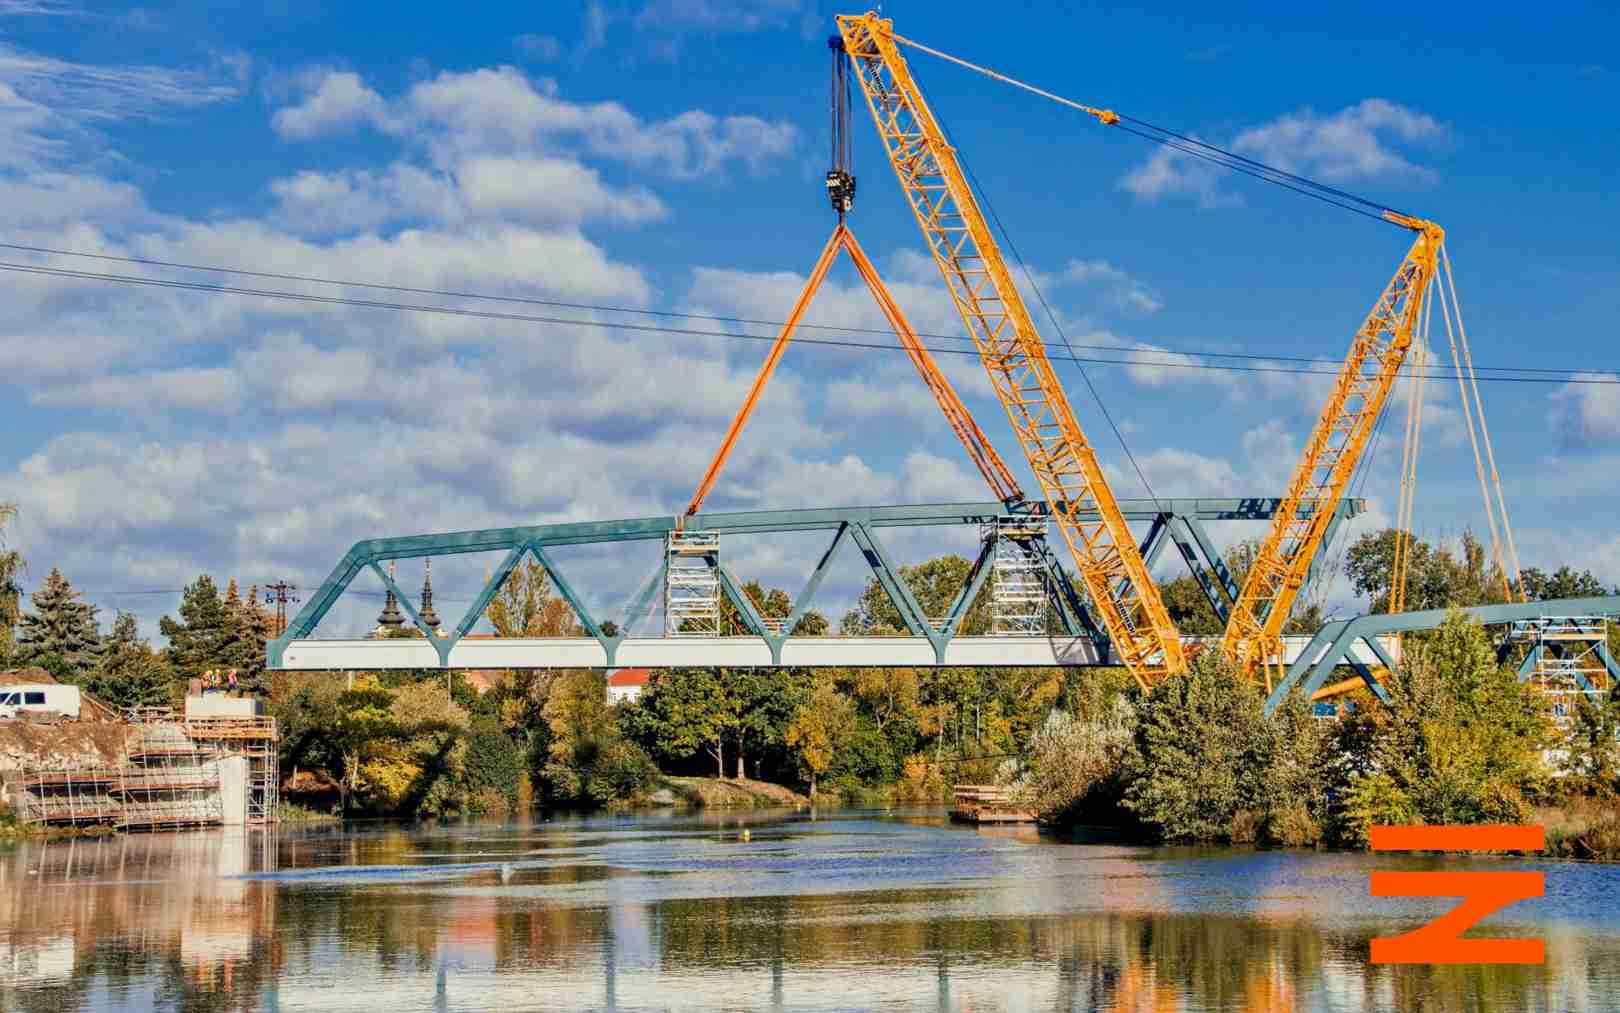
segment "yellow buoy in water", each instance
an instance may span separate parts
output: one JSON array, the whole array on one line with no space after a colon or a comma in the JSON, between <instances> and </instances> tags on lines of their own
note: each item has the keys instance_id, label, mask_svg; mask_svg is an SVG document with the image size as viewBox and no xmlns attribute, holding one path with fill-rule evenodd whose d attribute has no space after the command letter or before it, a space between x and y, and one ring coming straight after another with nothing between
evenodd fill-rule
<instances>
[{"instance_id":1,"label":"yellow buoy in water","mask_svg":"<svg viewBox=\"0 0 1620 1013\"><path fill-rule=\"evenodd\" d=\"M740 838L743 842L748 842L751 838L751 832L746 828L741 831Z\"/></svg>"}]
</instances>

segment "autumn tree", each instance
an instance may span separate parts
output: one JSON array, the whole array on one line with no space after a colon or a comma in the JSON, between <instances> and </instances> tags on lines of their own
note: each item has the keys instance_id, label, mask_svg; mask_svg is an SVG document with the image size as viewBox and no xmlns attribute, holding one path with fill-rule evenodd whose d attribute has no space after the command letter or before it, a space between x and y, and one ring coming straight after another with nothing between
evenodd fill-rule
<instances>
[{"instance_id":1,"label":"autumn tree","mask_svg":"<svg viewBox=\"0 0 1620 1013\"><path fill-rule=\"evenodd\" d=\"M567 600L552 593L552 581L546 569L536 561L526 558L522 564L514 568L490 602L485 614L498 636L516 638L567 636L583 636L583 629Z\"/></svg>"},{"instance_id":2,"label":"autumn tree","mask_svg":"<svg viewBox=\"0 0 1620 1013\"><path fill-rule=\"evenodd\" d=\"M845 745L856 725L856 714L854 704L839 691L831 679L823 678L818 680L810 694L797 709L785 732L785 743L797 753L801 768L809 785L811 798L815 797L819 781L834 765L840 748Z\"/></svg>"},{"instance_id":3,"label":"autumn tree","mask_svg":"<svg viewBox=\"0 0 1620 1013\"><path fill-rule=\"evenodd\" d=\"M79 600L79 594L54 566L41 588L30 596L34 611L22 616L18 636L19 654L25 662L40 664L49 669L59 667L57 674L77 682L95 667L104 650L96 615L97 607Z\"/></svg>"}]
</instances>

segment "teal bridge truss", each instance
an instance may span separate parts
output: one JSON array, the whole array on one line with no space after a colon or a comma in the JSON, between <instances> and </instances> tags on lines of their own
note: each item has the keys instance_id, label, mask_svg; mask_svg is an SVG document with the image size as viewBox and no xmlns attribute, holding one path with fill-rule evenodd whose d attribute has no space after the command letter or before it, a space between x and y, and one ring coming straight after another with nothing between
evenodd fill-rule
<instances>
[{"instance_id":1,"label":"teal bridge truss","mask_svg":"<svg viewBox=\"0 0 1620 1013\"><path fill-rule=\"evenodd\" d=\"M671 517L552 524L363 540L352 547L269 647L270 668L294 670L445 667L614 667L622 665L834 664L979 665L1009 664L1111 664L1109 645L1076 583L1040 534L1045 504L1023 504L1015 511L996 501L941 504L694 514L679 524ZM715 535L828 531L830 540L782 623L765 622L717 551L708 558L724 595L747 630L742 637L637 637L670 573L667 553L614 623L593 611L549 553L555 547L642 541L666 542L677 531ZM1007 522L1026 533L1020 543L1038 569L1048 604L1060 628L1043 637L960 637L961 623L993 570L994 540L987 538L945 617L927 617L885 547L881 533L893 528L977 525L983 530ZM1277 498L1120 500L1126 519L1147 527L1141 550L1150 567L1173 545L1222 622L1240 588L1207 532L1206 523L1269 520L1280 502ZM841 545L853 543L895 606L909 636L893 638L792 637L792 630L811 605ZM555 589L571 606L588 636L547 643L468 639L506 578L528 555L548 571ZM384 567L391 560L501 551L506 553L455 626L432 630ZM314 639L315 630L354 579L369 569L393 595L423 638L343 641ZM1323 543L1324 550L1341 523L1365 510L1364 499L1341 501ZM1377 661L1352 647L1359 660Z\"/></svg>"}]
</instances>

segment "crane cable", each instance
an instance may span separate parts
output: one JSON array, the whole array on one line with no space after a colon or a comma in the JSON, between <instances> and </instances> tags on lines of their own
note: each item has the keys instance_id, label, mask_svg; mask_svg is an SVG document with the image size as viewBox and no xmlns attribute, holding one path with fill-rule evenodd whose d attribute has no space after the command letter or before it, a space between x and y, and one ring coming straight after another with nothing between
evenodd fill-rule
<instances>
[{"instance_id":1,"label":"crane cable","mask_svg":"<svg viewBox=\"0 0 1620 1013\"><path fill-rule=\"evenodd\" d=\"M1039 87L895 34L895 41L980 74L1092 116L1102 122L1167 147L1379 221L1410 227L1394 218L1411 218L1388 206L1136 118L1069 99ZM1515 600L1515 587L1520 584L1520 565L1489 435L1445 244L1440 249L1446 283L1440 293L1457 382L1461 394L1495 558L1507 601ZM1409 464L1403 460L1402 496L1406 517L1410 517L1415 472L1408 473ZM1421 425L1421 402L1409 409L1408 428L1414 431L1408 440L1415 440ZM1403 456L1412 455L1411 467L1415 468L1416 443L1403 447ZM1414 384L1421 390L1421 364ZM1457 317L1455 334L1450 320L1453 314ZM1498 536L1498 513L1502 532Z\"/></svg>"},{"instance_id":2,"label":"crane cable","mask_svg":"<svg viewBox=\"0 0 1620 1013\"><path fill-rule=\"evenodd\" d=\"M1413 348L1409 354L1409 399L1402 455L1402 465L1395 531L1395 549L1387 611L1391 614L1405 610L1407 578L1409 573L1417 476L1417 465L1421 440L1430 327L1432 322L1434 299L1425 298L1424 314Z\"/></svg>"},{"instance_id":3,"label":"crane cable","mask_svg":"<svg viewBox=\"0 0 1620 1013\"><path fill-rule=\"evenodd\" d=\"M1501 579L1505 601L1517 601L1522 577L1515 543L1512 536L1493 448L1485 421L1482 399L1473 373L1471 357L1446 247L1442 243L1440 253L1445 276L1441 296L1441 308L1461 400L1492 544L1493 557ZM1507 556L1503 552L1503 541L1509 546ZM1434 283L1440 286L1441 278L1437 272ZM1492 502L1492 486L1497 500ZM1485 447L1482 459L1481 443Z\"/></svg>"},{"instance_id":4,"label":"crane cable","mask_svg":"<svg viewBox=\"0 0 1620 1013\"><path fill-rule=\"evenodd\" d=\"M1105 125L1115 126L1134 135L1205 161L1233 170L1378 221L1395 224L1389 216L1411 217L1384 204L1256 160L1198 139L1110 109L1101 109L1060 95L891 32L896 42L1096 118Z\"/></svg>"}]
</instances>

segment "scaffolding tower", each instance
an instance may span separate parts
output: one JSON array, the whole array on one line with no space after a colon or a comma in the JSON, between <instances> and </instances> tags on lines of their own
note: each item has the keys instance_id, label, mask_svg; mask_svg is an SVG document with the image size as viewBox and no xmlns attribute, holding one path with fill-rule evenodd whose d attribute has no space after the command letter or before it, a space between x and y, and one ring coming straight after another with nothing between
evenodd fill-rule
<instances>
[{"instance_id":1,"label":"scaffolding tower","mask_svg":"<svg viewBox=\"0 0 1620 1013\"><path fill-rule=\"evenodd\" d=\"M80 768L57 770L26 770L20 777L18 800L18 816L26 822L65 826L75 826L112 822L121 810L121 804L109 794L121 775L117 769Z\"/></svg>"},{"instance_id":2,"label":"scaffolding tower","mask_svg":"<svg viewBox=\"0 0 1620 1013\"><path fill-rule=\"evenodd\" d=\"M1608 651L1609 619L1603 616L1549 616L1515 623L1511 635L1512 640L1529 646L1520 673L1547 699L1553 720L1561 725L1569 721L1580 698L1598 699L1607 694L1613 684L1614 661Z\"/></svg>"},{"instance_id":3,"label":"scaffolding tower","mask_svg":"<svg viewBox=\"0 0 1620 1013\"><path fill-rule=\"evenodd\" d=\"M720 635L721 617L719 563L719 535L715 532L677 532L667 535L664 607L666 637L715 637Z\"/></svg>"},{"instance_id":4,"label":"scaffolding tower","mask_svg":"<svg viewBox=\"0 0 1620 1013\"><path fill-rule=\"evenodd\" d=\"M993 544L991 585L992 631L995 635L1018 636L1046 636L1049 592L1045 567L1036 545L1047 536L1046 520L1032 517L1013 516L999 518L982 526L981 535Z\"/></svg>"},{"instance_id":5,"label":"scaffolding tower","mask_svg":"<svg viewBox=\"0 0 1620 1013\"><path fill-rule=\"evenodd\" d=\"M277 822L279 807L278 731L274 717L200 717L186 719L184 731L201 751L212 757L242 756L247 762L246 821L250 826Z\"/></svg>"},{"instance_id":6,"label":"scaffolding tower","mask_svg":"<svg viewBox=\"0 0 1620 1013\"><path fill-rule=\"evenodd\" d=\"M157 830L219 825L224 821L217 757L199 749L181 724L170 720L135 725L129 730L128 761L119 771L118 783L110 790L123 807L114 822L121 829Z\"/></svg>"}]
</instances>

